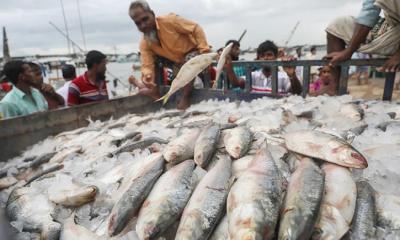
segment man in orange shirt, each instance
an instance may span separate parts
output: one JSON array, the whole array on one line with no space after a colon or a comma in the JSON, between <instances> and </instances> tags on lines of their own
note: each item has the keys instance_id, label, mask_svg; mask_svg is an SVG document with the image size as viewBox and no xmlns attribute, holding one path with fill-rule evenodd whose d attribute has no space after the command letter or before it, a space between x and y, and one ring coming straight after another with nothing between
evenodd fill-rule
<instances>
[{"instance_id":1,"label":"man in orange shirt","mask_svg":"<svg viewBox=\"0 0 400 240\"><path fill-rule=\"evenodd\" d=\"M130 5L129 12L130 17L135 23L139 30L143 33L143 37L140 43L141 61L141 70L142 76L141 81L131 78L130 82L132 82L140 89L140 93L156 99L161 98L155 80L155 63L156 57L161 57L172 61L176 66L180 67L191 58L197 55L210 52L210 47L207 42L205 34L203 30L197 23L183 18L173 13L163 16L155 16L155 14L146 1L139 0L134 2ZM178 104L178 109L186 109L190 104L190 95L192 88L192 84L190 84L183 89L183 96L181 100Z\"/></svg>"}]
</instances>

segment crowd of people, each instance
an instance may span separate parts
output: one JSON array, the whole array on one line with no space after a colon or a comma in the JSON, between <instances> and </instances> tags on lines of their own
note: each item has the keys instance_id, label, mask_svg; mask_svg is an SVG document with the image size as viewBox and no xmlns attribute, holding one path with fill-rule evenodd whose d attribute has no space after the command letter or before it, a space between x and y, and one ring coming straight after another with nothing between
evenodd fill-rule
<instances>
[{"instance_id":1,"label":"crowd of people","mask_svg":"<svg viewBox=\"0 0 400 240\"><path fill-rule=\"evenodd\" d=\"M315 96L327 94L332 96L337 94L340 71L339 62L350 59L353 54L357 52L364 55L377 54L390 57L388 61L382 66L381 71L400 71L400 3L396 0L364 0L362 8L358 17L341 17L332 22L327 28L327 47L329 64L325 66L313 66L310 70L311 78L310 95ZM186 62L198 55L211 52L212 48L208 43L205 33L199 24L172 13L164 16L157 16L146 1L140 0L131 3L129 10L129 15L143 36L140 43L141 71L141 78L130 77L129 82L138 88L140 94L150 97L155 100L161 97L156 79L158 74L163 74L168 79L172 80ZM20 61L12 61L6 64L3 71L12 87L0 103L0 117L6 118L26 115L36 112L100 101L108 100L106 80L106 68L107 60L105 55L98 51L90 51L86 57L87 72L80 76L76 76L75 68L69 64L62 67L63 76L67 83L55 92L53 87L43 82L41 69L37 64ZM224 72L219 79L215 79L215 69L211 67L207 71L210 75L212 86L219 89L226 88L236 91L241 91L245 88L247 79L246 68L235 66L234 62L239 60L240 50L240 42L236 40L229 40L225 46L232 44L232 48L226 57ZM278 79L277 91L279 95L302 94L302 83L299 68L293 67L279 67L277 75ZM284 48L279 48L272 40L266 40L258 46L255 60L270 61L294 61L302 56L300 48L295 56L287 55ZM266 66L251 70L251 91L257 93L270 93L272 89L272 71L270 67ZM181 98L177 105L177 109L185 109L190 106L190 97L193 87L193 82L184 87ZM312 47L309 53L302 59L311 60L316 60L316 48ZM360 69L359 79L366 78L365 69ZM165 66L165 72L156 71L158 64ZM385 18L380 17L381 10L385 13ZM204 78L204 72L196 80ZM221 54L223 48L216 51Z\"/></svg>"}]
</instances>

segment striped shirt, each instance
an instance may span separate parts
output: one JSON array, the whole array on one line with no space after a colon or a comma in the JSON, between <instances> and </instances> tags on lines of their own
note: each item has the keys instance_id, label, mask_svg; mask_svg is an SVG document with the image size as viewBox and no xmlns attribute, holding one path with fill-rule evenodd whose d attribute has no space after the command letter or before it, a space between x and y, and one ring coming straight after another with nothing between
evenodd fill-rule
<instances>
[{"instance_id":1,"label":"striped shirt","mask_svg":"<svg viewBox=\"0 0 400 240\"><path fill-rule=\"evenodd\" d=\"M272 78L270 77L265 77L265 76L261 70L257 70L259 71L252 72L252 92L261 93L271 93L272 91ZM277 89L279 94L285 95L289 93L290 92L291 84L290 80L286 72L282 71L278 71L278 84Z\"/></svg>"},{"instance_id":2,"label":"striped shirt","mask_svg":"<svg viewBox=\"0 0 400 240\"><path fill-rule=\"evenodd\" d=\"M95 85L90 82L87 76L87 72L84 74L78 77L72 81L69 87L68 98L68 105L71 106L89 103L101 101L110 99L108 97L106 82L104 80L99 87Z\"/></svg>"}]
</instances>

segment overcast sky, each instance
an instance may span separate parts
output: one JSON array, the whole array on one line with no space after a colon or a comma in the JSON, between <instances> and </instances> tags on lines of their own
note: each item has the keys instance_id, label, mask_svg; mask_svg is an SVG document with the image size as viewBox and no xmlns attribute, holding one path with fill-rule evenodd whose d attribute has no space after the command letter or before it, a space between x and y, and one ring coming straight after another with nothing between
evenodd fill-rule
<instances>
[{"instance_id":1,"label":"overcast sky","mask_svg":"<svg viewBox=\"0 0 400 240\"><path fill-rule=\"evenodd\" d=\"M283 45L289 36L297 21L301 22L289 45L300 44L325 44L325 34L324 30L328 23L336 17L343 15L357 15L361 6L362 0L148 0L157 15L173 12L199 23L205 30L209 42L215 50L220 47L229 39L238 38L245 29L249 30L242 42L242 48L257 47L259 43L267 39L274 40L278 45ZM49 24L50 20L65 31L60 0L17 0L9 1L1 0L0 5L0 24L6 26L12 56L40 54L67 53L67 41ZM138 50L138 44L141 34L127 14L130 0L80 0L82 16L88 51L94 48L111 54L116 47L118 53L128 53ZM83 46L77 10L77 0L63 0L71 38L79 44Z\"/></svg>"}]
</instances>

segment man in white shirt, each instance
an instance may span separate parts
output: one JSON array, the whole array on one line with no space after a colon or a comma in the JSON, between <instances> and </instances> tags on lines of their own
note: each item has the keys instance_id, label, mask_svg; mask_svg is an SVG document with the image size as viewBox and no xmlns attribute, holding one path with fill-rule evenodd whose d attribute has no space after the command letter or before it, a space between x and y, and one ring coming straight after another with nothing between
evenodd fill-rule
<instances>
[{"instance_id":1,"label":"man in white shirt","mask_svg":"<svg viewBox=\"0 0 400 240\"><path fill-rule=\"evenodd\" d=\"M62 66L62 74L65 81L65 83L62 87L57 90L57 93L63 97L65 101L65 106L68 106L68 95L70 83L76 78L76 70L74 66L66 64Z\"/></svg>"},{"instance_id":2,"label":"man in white shirt","mask_svg":"<svg viewBox=\"0 0 400 240\"><path fill-rule=\"evenodd\" d=\"M290 93L295 94L302 94L302 86L296 74L296 67L284 67L283 70L278 70L278 93L282 95L286 95ZM271 67L264 67L263 69L253 72L252 73L252 92L263 93L272 93L272 86ZM257 53L257 60L272 61L276 61L278 56L278 47L271 41L265 41L258 46ZM283 58L284 61L292 60L294 59L288 58Z\"/></svg>"}]
</instances>

